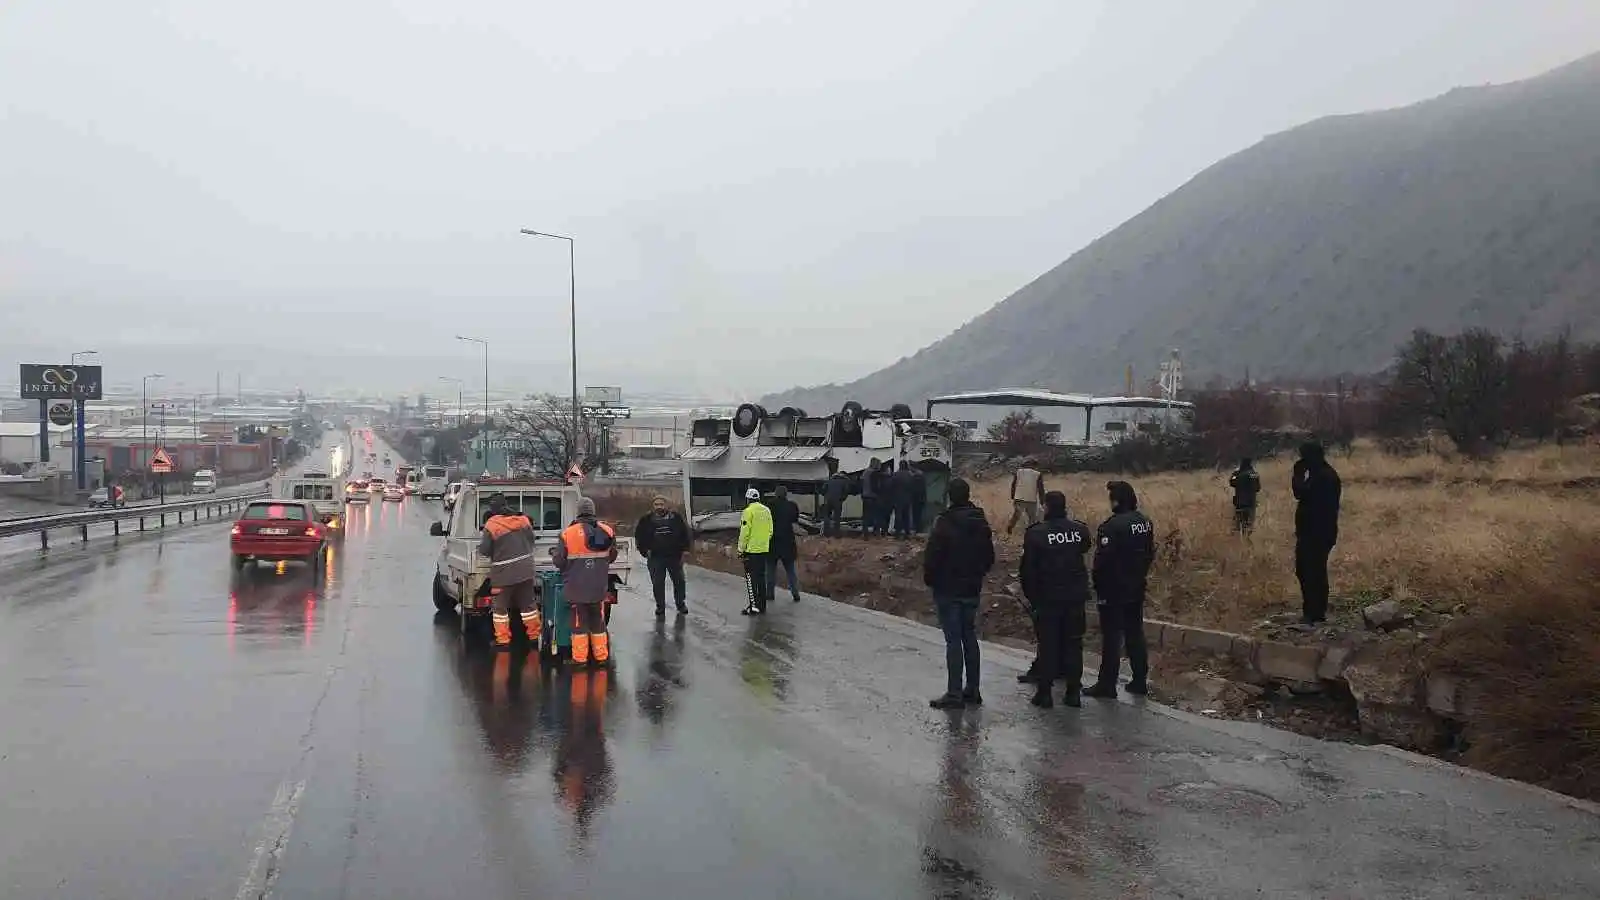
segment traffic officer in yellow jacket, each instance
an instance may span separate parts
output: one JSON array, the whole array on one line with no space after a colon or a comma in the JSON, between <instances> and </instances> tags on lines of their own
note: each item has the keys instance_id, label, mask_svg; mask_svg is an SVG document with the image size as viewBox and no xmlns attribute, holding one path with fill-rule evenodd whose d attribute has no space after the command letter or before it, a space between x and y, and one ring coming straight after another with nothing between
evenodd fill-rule
<instances>
[{"instance_id":1,"label":"traffic officer in yellow jacket","mask_svg":"<svg viewBox=\"0 0 1600 900\"><path fill-rule=\"evenodd\" d=\"M562 574L563 592L568 605L573 608L575 620L571 641L571 659L574 664L587 664L592 659L596 665L609 665L609 638L604 622L604 606L610 587L610 563L617 558L618 552L613 527L597 521L593 499L581 498L578 517L562 532L560 542L551 552L556 567Z\"/></svg>"},{"instance_id":2,"label":"traffic officer in yellow jacket","mask_svg":"<svg viewBox=\"0 0 1600 900\"><path fill-rule=\"evenodd\" d=\"M742 615L757 615L766 613L767 590L766 586L767 568L773 531L773 523L770 510L761 500L760 490L752 486L745 493L747 504L742 513L738 542L738 550L744 562L749 602Z\"/></svg>"},{"instance_id":3,"label":"traffic officer in yellow jacket","mask_svg":"<svg viewBox=\"0 0 1600 900\"><path fill-rule=\"evenodd\" d=\"M541 635L540 615L534 592L536 568L533 556L536 536L529 518L520 511L510 510L503 495L495 494L489 498L490 516L484 523L478 553L491 560L489 577L495 649L509 651L512 639L511 610L517 610L530 645L537 646Z\"/></svg>"}]
</instances>

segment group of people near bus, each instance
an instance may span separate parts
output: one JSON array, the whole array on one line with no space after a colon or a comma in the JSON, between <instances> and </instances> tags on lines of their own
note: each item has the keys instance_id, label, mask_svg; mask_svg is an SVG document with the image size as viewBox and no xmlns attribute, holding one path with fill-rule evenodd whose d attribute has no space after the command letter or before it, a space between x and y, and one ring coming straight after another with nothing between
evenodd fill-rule
<instances>
[{"instance_id":1,"label":"group of people near bus","mask_svg":"<svg viewBox=\"0 0 1600 900\"><path fill-rule=\"evenodd\" d=\"M1046 489L1041 472L1019 467L1011 482L1012 509L1007 534L1026 519L1018 578L1037 636L1038 656L1019 681L1035 685L1034 706L1053 707L1055 683L1064 682L1063 703L1077 708L1081 697L1116 698L1122 656L1128 659L1132 676L1124 688L1137 696L1148 692L1149 659L1143 628L1148 575L1156 557L1155 524L1141 511L1134 485L1121 479L1106 483L1109 515L1094 528L1070 513L1064 493ZM946 644L947 688L930 703L939 709L982 705L977 618L984 581L996 562L993 530L963 478L949 481L946 507L932 523L923 556L924 582L930 589ZM1341 485L1320 444L1307 443L1293 467L1291 489L1295 498L1296 570L1303 592L1302 624L1313 628L1326 619L1328 598L1327 559L1336 541ZM796 569L799 508L780 484L766 497L756 486L746 489L737 546L746 575L747 599L742 615L764 615L775 594L778 568L784 568L793 601L801 600ZM617 552L612 528L595 520L593 501L585 499L555 553L572 603L580 609L580 626L573 640L573 659L607 662L610 652L602 618L581 615L591 592L597 605L606 596L605 571ZM532 576L531 538L526 519L498 512L485 524L482 552L493 558L495 640L509 645L511 608L527 609ZM658 617L665 615L666 585L670 579L677 613L687 613L684 557L693 546L689 524L664 496L656 496L649 511L635 526L635 542L647 562ZM1231 476L1237 530L1250 534L1262 483L1247 458ZM1094 684L1080 686L1089 600L1094 599L1101 635L1101 660ZM601 573L590 591L586 568ZM531 637L539 624L522 615Z\"/></svg>"}]
</instances>

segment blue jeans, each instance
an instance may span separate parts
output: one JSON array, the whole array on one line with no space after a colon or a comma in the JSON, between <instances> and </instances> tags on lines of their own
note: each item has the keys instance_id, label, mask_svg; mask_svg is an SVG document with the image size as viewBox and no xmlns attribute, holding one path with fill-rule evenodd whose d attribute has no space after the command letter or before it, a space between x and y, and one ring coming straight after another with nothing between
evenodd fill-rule
<instances>
[{"instance_id":1,"label":"blue jeans","mask_svg":"<svg viewBox=\"0 0 1600 900\"><path fill-rule=\"evenodd\" d=\"M767 599L772 600L775 594L777 584L776 578L780 563L786 572L792 597L798 601L800 594L798 587L796 561L792 557L784 558L775 553L768 555L766 566L766 583Z\"/></svg>"},{"instance_id":2,"label":"blue jeans","mask_svg":"<svg viewBox=\"0 0 1600 900\"><path fill-rule=\"evenodd\" d=\"M963 692L963 670L965 675L965 687L969 693L977 693L979 688L979 646L976 631L976 617L979 605L978 597L963 598L934 594L934 601L946 643L947 693L959 695Z\"/></svg>"}]
</instances>

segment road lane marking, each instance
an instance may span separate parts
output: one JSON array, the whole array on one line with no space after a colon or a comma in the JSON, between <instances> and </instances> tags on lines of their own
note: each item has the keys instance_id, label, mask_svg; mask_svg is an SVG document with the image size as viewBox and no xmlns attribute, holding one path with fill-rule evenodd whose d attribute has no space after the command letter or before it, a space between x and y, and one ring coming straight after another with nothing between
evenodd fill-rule
<instances>
[{"instance_id":1,"label":"road lane marking","mask_svg":"<svg viewBox=\"0 0 1600 900\"><path fill-rule=\"evenodd\" d=\"M247 873L241 882L235 900L263 900L268 897L278 874L280 861L288 840L306 785L304 780L292 784L286 780L280 784L260 830L261 837L257 845Z\"/></svg>"}]
</instances>

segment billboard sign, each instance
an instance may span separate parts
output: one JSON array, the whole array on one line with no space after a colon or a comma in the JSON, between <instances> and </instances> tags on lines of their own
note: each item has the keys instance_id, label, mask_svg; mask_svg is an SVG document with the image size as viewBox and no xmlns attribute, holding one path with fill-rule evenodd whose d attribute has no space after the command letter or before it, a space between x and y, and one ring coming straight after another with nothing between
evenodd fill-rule
<instances>
[{"instance_id":1,"label":"billboard sign","mask_svg":"<svg viewBox=\"0 0 1600 900\"><path fill-rule=\"evenodd\" d=\"M620 404L622 400L622 391L620 387L595 386L587 386L584 392L584 405L601 407Z\"/></svg>"},{"instance_id":2,"label":"billboard sign","mask_svg":"<svg viewBox=\"0 0 1600 900\"><path fill-rule=\"evenodd\" d=\"M22 364L20 368L20 395L21 399L62 400L102 400L101 365L54 365Z\"/></svg>"},{"instance_id":3,"label":"billboard sign","mask_svg":"<svg viewBox=\"0 0 1600 900\"><path fill-rule=\"evenodd\" d=\"M48 418L51 424L58 426L70 426L75 422L74 405L69 402L56 402L49 405L48 412Z\"/></svg>"}]
</instances>

